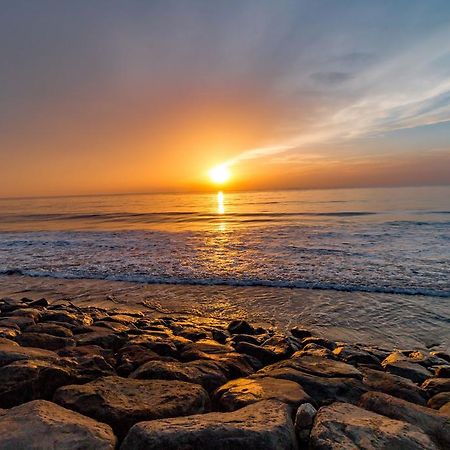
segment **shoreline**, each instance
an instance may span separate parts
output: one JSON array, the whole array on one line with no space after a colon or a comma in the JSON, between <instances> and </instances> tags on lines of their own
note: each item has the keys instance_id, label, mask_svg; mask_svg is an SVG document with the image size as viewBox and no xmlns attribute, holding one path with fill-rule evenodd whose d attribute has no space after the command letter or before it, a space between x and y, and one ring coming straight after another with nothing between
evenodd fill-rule
<instances>
[{"instance_id":1,"label":"shoreline","mask_svg":"<svg viewBox=\"0 0 450 450\"><path fill-rule=\"evenodd\" d=\"M66 299L79 306L119 307L145 312L149 314L188 315L194 317L215 317L220 320L244 319L266 326L270 326L285 331L295 324L301 323L318 333L327 335L330 339L377 345L387 345L394 348L417 348L450 351L450 337L446 331L450 320L450 303L445 298L407 295L357 292L346 292L308 289L248 286L153 284L119 281L84 279L66 279L17 275L1 275L0 280L0 298L5 296L18 299L25 296L44 297L51 301Z\"/></svg>"}]
</instances>

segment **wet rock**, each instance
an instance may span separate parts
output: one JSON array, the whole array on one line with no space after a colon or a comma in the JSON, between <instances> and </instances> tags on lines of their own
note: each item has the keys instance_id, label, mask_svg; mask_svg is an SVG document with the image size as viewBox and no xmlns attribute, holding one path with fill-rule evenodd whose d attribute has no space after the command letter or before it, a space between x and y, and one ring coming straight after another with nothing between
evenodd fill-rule
<instances>
[{"instance_id":1,"label":"wet rock","mask_svg":"<svg viewBox=\"0 0 450 450\"><path fill-rule=\"evenodd\" d=\"M392 374L407 378L414 382L418 384L422 383L428 378L432 376L432 373L427 369L421 365L416 362L402 361L389 362L389 358L388 358L382 362L382 366L384 367L386 371Z\"/></svg>"},{"instance_id":2,"label":"wet rock","mask_svg":"<svg viewBox=\"0 0 450 450\"><path fill-rule=\"evenodd\" d=\"M32 318L28 317L23 317L17 316L15 317L1 317L0 320L0 327L13 328L21 330L35 324L35 322Z\"/></svg>"},{"instance_id":3,"label":"wet rock","mask_svg":"<svg viewBox=\"0 0 450 450\"><path fill-rule=\"evenodd\" d=\"M56 336L44 333L24 332L15 338L16 340L21 346L28 347L38 348L50 350L57 350L66 347L75 346L75 340L71 338Z\"/></svg>"},{"instance_id":4,"label":"wet rock","mask_svg":"<svg viewBox=\"0 0 450 450\"><path fill-rule=\"evenodd\" d=\"M138 321L138 317L133 316L129 314L114 314L116 315L112 315L108 316L106 320L110 322L115 322L119 323L123 325L128 325L133 324Z\"/></svg>"},{"instance_id":5,"label":"wet rock","mask_svg":"<svg viewBox=\"0 0 450 450\"><path fill-rule=\"evenodd\" d=\"M439 410L440 413L445 415L450 418L450 402L447 402L447 403L440 407Z\"/></svg>"},{"instance_id":6,"label":"wet rock","mask_svg":"<svg viewBox=\"0 0 450 450\"><path fill-rule=\"evenodd\" d=\"M319 376L297 370L291 367L278 367L275 365L264 368L251 377L259 377L266 376L290 380L298 383L313 400L320 405L328 404L334 401L339 401L353 403L357 403L362 395L367 392L367 388L359 379L353 378L344 378Z\"/></svg>"},{"instance_id":7,"label":"wet rock","mask_svg":"<svg viewBox=\"0 0 450 450\"><path fill-rule=\"evenodd\" d=\"M122 445L121 450L157 450L162 449L169 450L190 449L217 450L245 449L286 450L296 450L297 445L289 408L286 404L270 400L256 403L234 412L224 413L216 412L186 417L152 421L139 423L132 428Z\"/></svg>"},{"instance_id":8,"label":"wet rock","mask_svg":"<svg viewBox=\"0 0 450 450\"><path fill-rule=\"evenodd\" d=\"M450 365L440 365L435 367L434 366L435 375L436 377L443 378L450 378Z\"/></svg>"},{"instance_id":9,"label":"wet rock","mask_svg":"<svg viewBox=\"0 0 450 450\"><path fill-rule=\"evenodd\" d=\"M449 354L442 351L433 351L429 353L431 354L429 355L437 357L446 361L449 363L450 363L450 356Z\"/></svg>"},{"instance_id":10,"label":"wet rock","mask_svg":"<svg viewBox=\"0 0 450 450\"><path fill-rule=\"evenodd\" d=\"M310 448L314 450L345 449L357 449L374 450L383 449L434 450L438 449L426 434L416 427L399 420L394 420L346 403L335 403L329 406L325 406L318 411L310 437Z\"/></svg>"},{"instance_id":11,"label":"wet rock","mask_svg":"<svg viewBox=\"0 0 450 450\"><path fill-rule=\"evenodd\" d=\"M34 360L20 360L0 368L0 407L9 408L31 400L40 399L50 399L57 388L75 381L75 377L72 370L66 367L59 366L53 362Z\"/></svg>"},{"instance_id":12,"label":"wet rock","mask_svg":"<svg viewBox=\"0 0 450 450\"><path fill-rule=\"evenodd\" d=\"M15 361L24 360L33 360L58 361L60 358L55 352L47 350L34 348L16 346L6 345L0 345L0 367L11 363Z\"/></svg>"},{"instance_id":13,"label":"wet rock","mask_svg":"<svg viewBox=\"0 0 450 450\"><path fill-rule=\"evenodd\" d=\"M301 445L306 447L309 441L310 433L317 411L313 405L309 403L305 403L300 405L296 413L294 425L295 431Z\"/></svg>"},{"instance_id":14,"label":"wet rock","mask_svg":"<svg viewBox=\"0 0 450 450\"><path fill-rule=\"evenodd\" d=\"M307 337L311 337L312 335L312 333L308 330L307 329L296 326L290 330L290 331L293 336L299 339L303 339Z\"/></svg>"},{"instance_id":15,"label":"wet rock","mask_svg":"<svg viewBox=\"0 0 450 450\"><path fill-rule=\"evenodd\" d=\"M241 334L254 335L255 331L254 327L244 320L233 320L228 326L228 330L230 334Z\"/></svg>"},{"instance_id":16,"label":"wet rock","mask_svg":"<svg viewBox=\"0 0 450 450\"><path fill-rule=\"evenodd\" d=\"M303 403L311 402L311 399L297 383L287 380L265 377L253 379L249 378L242 378L231 381L222 386L216 391L214 396L221 409L225 411L233 411L257 402L263 400L277 400L296 407Z\"/></svg>"},{"instance_id":17,"label":"wet rock","mask_svg":"<svg viewBox=\"0 0 450 450\"><path fill-rule=\"evenodd\" d=\"M302 348L301 341L293 337L278 335L274 335L262 343L262 347L273 352L280 358L287 358L294 354L297 351Z\"/></svg>"},{"instance_id":18,"label":"wet rock","mask_svg":"<svg viewBox=\"0 0 450 450\"><path fill-rule=\"evenodd\" d=\"M357 369L351 365L338 361L326 359L315 356L305 356L300 353L295 353L292 358L279 362L269 367L274 368L290 367L303 372L323 377L348 377L362 379L362 373Z\"/></svg>"},{"instance_id":19,"label":"wet rock","mask_svg":"<svg viewBox=\"0 0 450 450\"><path fill-rule=\"evenodd\" d=\"M17 342L6 338L0 337L0 345L4 345L19 346L19 344Z\"/></svg>"},{"instance_id":20,"label":"wet rock","mask_svg":"<svg viewBox=\"0 0 450 450\"><path fill-rule=\"evenodd\" d=\"M423 383L421 387L431 396L435 395L442 392L450 392L450 378L430 378Z\"/></svg>"},{"instance_id":21,"label":"wet rock","mask_svg":"<svg viewBox=\"0 0 450 450\"><path fill-rule=\"evenodd\" d=\"M208 335L203 329L195 327L185 327L187 328L183 328L177 332L174 333L177 335L183 337L192 341L197 341L201 339L206 339Z\"/></svg>"},{"instance_id":22,"label":"wet rock","mask_svg":"<svg viewBox=\"0 0 450 450\"><path fill-rule=\"evenodd\" d=\"M236 335L232 335L232 336L228 341L229 344L234 346L238 344L238 343L245 342L250 343L256 345L260 345L260 342L258 338L252 335L238 334L234 334Z\"/></svg>"},{"instance_id":23,"label":"wet rock","mask_svg":"<svg viewBox=\"0 0 450 450\"><path fill-rule=\"evenodd\" d=\"M425 396L426 398L426 393L410 380L384 372L367 368L360 368L363 374L363 381L365 385L369 387L370 390L379 391L417 404L424 405L426 404Z\"/></svg>"},{"instance_id":24,"label":"wet rock","mask_svg":"<svg viewBox=\"0 0 450 450\"><path fill-rule=\"evenodd\" d=\"M93 323L93 326L99 328L105 328L114 332L119 333L127 332L131 330L130 325L124 325L120 323L116 322L111 322L106 320L104 321L98 321ZM134 325L131 324L131 326L134 330Z\"/></svg>"},{"instance_id":25,"label":"wet rock","mask_svg":"<svg viewBox=\"0 0 450 450\"><path fill-rule=\"evenodd\" d=\"M152 351L144 347L137 345L126 345L120 349L117 353L117 373L122 376L127 376L141 366L147 362L153 360L158 360L163 359L168 357L163 357Z\"/></svg>"},{"instance_id":26,"label":"wet rock","mask_svg":"<svg viewBox=\"0 0 450 450\"><path fill-rule=\"evenodd\" d=\"M28 303L29 306L34 308L39 307L45 308L49 306L49 302L44 298L40 298L42 299L33 300Z\"/></svg>"},{"instance_id":27,"label":"wet rock","mask_svg":"<svg viewBox=\"0 0 450 450\"><path fill-rule=\"evenodd\" d=\"M146 348L162 356L166 356L175 357L178 355L178 350L174 342L166 338L159 337L145 334L135 337L129 340L129 345L138 345Z\"/></svg>"},{"instance_id":28,"label":"wet rock","mask_svg":"<svg viewBox=\"0 0 450 450\"><path fill-rule=\"evenodd\" d=\"M303 346L305 346L309 344L315 344L328 349L332 351L337 347L336 343L327 339L324 338L316 337L311 336L311 337L304 338L302 341Z\"/></svg>"},{"instance_id":29,"label":"wet rock","mask_svg":"<svg viewBox=\"0 0 450 450\"><path fill-rule=\"evenodd\" d=\"M116 351L126 343L127 337L105 330L106 331L84 333L82 334L76 335L76 339L77 345L81 346L92 345L96 345L106 349L110 349Z\"/></svg>"},{"instance_id":30,"label":"wet rock","mask_svg":"<svg viewBox=\"0 0 450 450\"><path fill-rule=\"evenodd\" d=\"M446 365L447 363L446 361L436 356L430 355L426 353L419 351L408 352L408 357L410 361L416 362L420 364L429 369L433 366L442 365Z\"/></svg>"},{"instance_id":31,"label":"wet rock","mask_svg":"<svg viewBox=\"0 0 450 450\"><path fill-rule=\"evenodd\" d=\"M331 351L325 348L318 346L314 344L309 344L306 346L301 350L298 351L294 354L296 358L297 357L311 356L336 360L338 358Z\"/></svg>"},{"instance_id":32,"label":"wet rock","mask_svg":"<svg viewBox=\"0 0 450 450\"><path fill-rule=\"evenodd\" d=\"M221 344L225 344L228 337L228 335L225 331L218 329L212 329L211 334L212 332L212 338L216 341Z\"/></svg>"},{"instance_id":33,"label":"wet rock","mask_svg":"<svg viewBox=\"0 0 450 450\"><path fill-rule=\"evenodd\" d=\"M18 328L1 327L0 325L0 338L13 339L20 334L20 332Z\"/></svg>"},{"instance_id":34,"label":"wet rock","mask_svg":"<svg viewBox=\"0 0 450 450\"><path fill-rule=\"evenodd\" d=\"M81 382L83 383L87 382L92 381L98 378L112 375L116 375L114 368L105 358L100 355L85 355L76 358L77 368L77 382Z\"/></svg>"},{"instance_id":35,"label":"wet rock","mask_svg":"<svg viewBox=\"0 0 450 450\"><path fill-rule=\"evenodd\" d=\"M224 345L217 342L213 340L200 340L194 343L189 343L184 346L182 355L191 352L196 352L216 355L225 354L229 353L234 352L234 348L229 345Z\"/></svg>"},{"instance_id":36,"label":"wet rock","mask_svg":"<svg viewBox=\"0 0 450 450\"><path fill-rule=\"evenodd\" d=\"M450 391L448 392L443 392L433 395L428 401L427 406L430 408L438 410L439 409L444 405L449 402L450 402Z\"/></svg>"},{"instance_id":37,"label":"wet rock","mask_svg":"<svg viewBox=\"0 0 450 450\"><path fill-rule=\"evenodd\" d=\"M72 385L59 388L54 395L54 401L67 408L72 409L102 422L110 424L119 438L123 438L131 426L140 421L179 416L205 412L209 406L209 396L200 385L177 381L149 380L138 380L113 376L99 379L83 385Z\"/></svg>"},{"instance_id":38,"label":"wet rock","mask_svg":"<svg viewBox=\"0 0 450 450\"><path fill-rule=\"evenodd\" d=\"M40 319L41 314L39 310L38 309L30 308L21 308L23 309L18 309L14 311L9 314L10 317L25 317L31 319L36 322Z\"/></svg>"},{"instance_id":39,"label":"wet rock","mask_svg":"<svg viewBox=\"0 0 450 450\"><path fill-rule=\"evenodd\" d=\"M184 363L153 360L146 363L141 366L130 375L130 378L143 379L179 380L202 385L207 391L211 391L224 384L227 380L221 368L219 363L212 361L196 361Z\"/></svg>"},{"instance_id":40,"label":"wet rock","mask_svg":"<svg viewBox=\"0 0 450 450\"><path fill-rule=\"evenodd\" d=\"M370 392L361 397L361 406L367 409L391 418L405 421L421 429L431 437L436 442L445 448L450 448L450 419L444 415L432 409L417 405L388 395L383 393Z\"/></svg>"},{"instance_id":41,"label":"wet rock","mask_svg":"<svg viewBox=\"0 0 450 450\"><path fill-rule=\"evenodd\" d=\"M341 360L351 364L359 364L380 365L380 360L374 356L370 353L355 346L345 345L336 348L332 353L336 356Z\"/></svg>"},{"instance_id":42,"label":"wet rock","mask_svg":"<svg viewBox=\"0 0 450 450\"><path fill-rule=\"evenodd\" d=\"M253 357L260 361L264 365L270 364L275 362L279 360L281 357L271 350L267 349L263 347L245 342L241 342L236 345L236 351Z\"/></svg>"},{"instance_id":43,"label":"wet rock","mask_svg":"<svg viewBox=\"0 0 450 450\"><path fill-rule=\"evenodd\" d=\"M66 450L84 450L88 449L105 450L114 450L117 440L109 426L44 400L36 400L13 408L0 415L0 447L4 450L18 450L22 449L45 450L51 449Z\"/></svg>"},{"instance_id":44,"label":"wet rock","mask_svg":"<svg viewBox=\"0 0 450 450\"><path fill-rule=\"evenodd\" d=\"M38 323L26 328L24 332L31 333L44 333L50 335L62 337L72 338L73 334L71 330L66 327L52 323Z\"/></svg>"}]
</instances>

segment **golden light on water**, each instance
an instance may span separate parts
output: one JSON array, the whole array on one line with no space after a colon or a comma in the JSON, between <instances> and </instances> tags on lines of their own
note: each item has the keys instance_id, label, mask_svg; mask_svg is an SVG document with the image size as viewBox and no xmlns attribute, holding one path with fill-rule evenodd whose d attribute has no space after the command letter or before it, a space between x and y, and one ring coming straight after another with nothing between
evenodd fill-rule
<instances>
[{"instance_id":1,"label":"golden light on water","mask_svg":"<svg viewBox=\"0 0 450 450\"><path fill-rule=\"evenodd\" d=\"M219 191L217 195L217 210L218 214L222 215L225 213L224 200L224 195L222 191Z\"/></svg>"},{"instance_id":2,"label":"golden light on water","mask_svg":"<svg viewBox=\"0 0 450 450\"><path fill-rule=\"evenodd\" d=\"M212 168L209 172L209 175L212 182L216 184L222 184L226 183L229 179L231 175L228 167L224 164Z\"/></svg>"}]
</instances>

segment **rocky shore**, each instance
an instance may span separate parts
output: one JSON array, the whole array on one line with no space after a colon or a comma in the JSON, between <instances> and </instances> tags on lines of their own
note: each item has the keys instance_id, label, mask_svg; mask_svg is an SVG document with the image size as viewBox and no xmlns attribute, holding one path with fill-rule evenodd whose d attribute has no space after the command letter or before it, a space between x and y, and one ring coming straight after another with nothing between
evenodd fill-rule
<instances>
[{"instance_id":1,"label":"rocky shore","mask_svg":"<svg viewBox=\"0 0 450 450\"><path fill-rule=\"evenodd\" d=\"M299 325L286 334L274 328L260 328L240 319L227 323L215 318L201 318L175 315L151 317L142 312L76 306L68 302L49 303L46 299L18 299L2 298L0 305L0 449L118 449L123 450L156 449L371 449L450 449L450 355L443 352L426 352L413 349L390 349L337 342L316 335Z\"/></svg>"}]
</instances>

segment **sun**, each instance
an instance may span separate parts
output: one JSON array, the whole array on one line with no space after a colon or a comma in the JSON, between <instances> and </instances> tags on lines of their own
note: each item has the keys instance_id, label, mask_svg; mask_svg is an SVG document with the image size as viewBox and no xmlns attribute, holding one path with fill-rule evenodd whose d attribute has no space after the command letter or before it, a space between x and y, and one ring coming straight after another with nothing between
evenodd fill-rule
<instances>
[{"instance_id":1,"label":"sun","mask_svg":"<svg viewBox=\"0 0 450 450\"><path fill-rule=\"evenodd\" d=\"M209 175L212 182L216 184L222 184L226 183L229 179L231 175L229 170L227 166L224 164L212 168L209 172Z\"/></svg>"}]
</instances>

